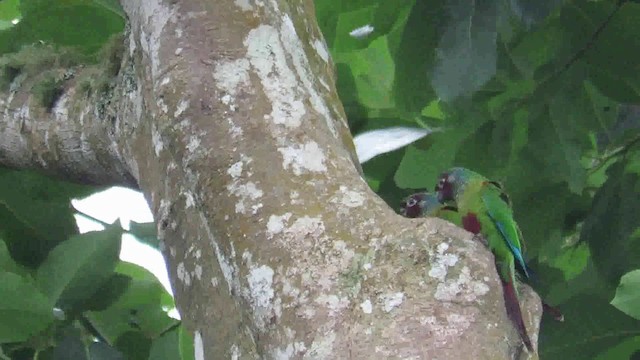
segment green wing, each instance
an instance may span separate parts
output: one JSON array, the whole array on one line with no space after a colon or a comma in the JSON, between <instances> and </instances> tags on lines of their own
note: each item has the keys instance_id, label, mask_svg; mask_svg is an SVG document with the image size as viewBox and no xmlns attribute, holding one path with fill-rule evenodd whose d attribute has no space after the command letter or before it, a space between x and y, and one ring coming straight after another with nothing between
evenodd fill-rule
<instances>
[{"instance_id":1,"label":"green wing","mask_svg":"<svg viewBox=\"0 0 640 360\"><path fill-rule=\"evenodd\" d=\"M482 201L490 218L518 264L522 268L525 275L528 279L529 275L524 261L520 237L520 232L518 227L513 218L513 215L508 203L503 200L502 190L491 184L483 190L481 195Z\"/></svg>"}]
</instances>

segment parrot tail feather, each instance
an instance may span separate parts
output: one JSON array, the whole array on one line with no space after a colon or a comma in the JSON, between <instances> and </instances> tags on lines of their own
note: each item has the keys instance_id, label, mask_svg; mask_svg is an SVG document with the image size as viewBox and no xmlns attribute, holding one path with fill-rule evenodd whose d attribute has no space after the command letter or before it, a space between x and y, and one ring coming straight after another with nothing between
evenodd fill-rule
<instances>
[{"instance_id":1,"label":"parrot tail feather","mask_svg":"<svg viewBox=\"0 0 640 360\"><path fill-rule=\"evenodd\" d=\"M529 352L533 352L533 348L525 326L519 303L515 288L513 282L508 282L502 281L504 300L507 313L508 316L513 323L526 347Z\"/></svg>"}]
</instances>

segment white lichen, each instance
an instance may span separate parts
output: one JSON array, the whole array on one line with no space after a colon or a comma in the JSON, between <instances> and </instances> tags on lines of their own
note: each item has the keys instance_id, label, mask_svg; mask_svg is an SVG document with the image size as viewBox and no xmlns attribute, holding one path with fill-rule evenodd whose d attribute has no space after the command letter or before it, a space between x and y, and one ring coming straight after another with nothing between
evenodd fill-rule
<instances>
[{"instance_id":1,"label":"white lichen","mask_svg":"<svg viewBox=\"0 0 640 360\"><path fill-rule=\"evenodd\" d=\"M392 311L395 308L401 305L404 299L404 293L400 292L390 293L380 295L378 299L382 303L384 311L388 313Z\"/></svg>"},{"instance_id":2,"label":"white lichen","mask_svg":"<svg viewBox=\"0 0 640 360\"><path fill-rule=\"evenodd\" d=\"M471 277L469 268L465 266L462 268L458 277L454 279L448 279L445 281L438 283L435 294L435 299L445 301L463 300L468 302L472 302L489 292L489 288L487 284L476 280Z\"/></svg>"},{"instance_id":3,"label":"white lichen","mask_svg":"<svg viewBox=\"0 0 640 360\"><path fill-rule=\"evenodd\" d=\"M240 359L241 353L239 348L237 344L233 344L231 348L231 360L236 360Z\"/></svg>"},{"instance_id":4,"label":"white lichen","mask_svg":"<svg viewBox=\"0 0 640 360\"><path fill-rule=\"evenodd\" d=\"M151 130L151 134L152 142L156 156L160 156L161 151L164 149L164 145L162 140L161 135L156 126L152 126Z\"/></svg>"},{"instance_id":5,"label":"white lichen","mask_svg":"<svg viewBox=\"0 0 640 360\"><path fill-rule=\"evenodd\" d=\"M332 294L327 295L325 294L320 294L315 300L315 302L322 305L326 307L330 316L336 316L340 314L344 310L348 308L350 302L347 297L340 297L336 295Z\"/></svg>"},{"instance_id":6,"label":"white lichen","mask_svg":"<svg viewBox=\"0 0 640 360\"><path fill-rule=\"evenodd\" d=\"M308 352L304 354L303 359L329 359L334 358L333 349L333 345L335 341L336 337L336 332L329 332L328 334L319 336L313 342Z\"/></svg>"},{"instance_id":7,"label":"white lichen","mask_svg":"<svg viewBox=\"0 0 640 360\"><path fill-rule=\"evenodd\" d=\"M436 253L430 252L430 258L431 268L428 273L430 277L438 279L440 281L444 281L446 277L448 271L448 267L452 267L457 263L459 259L458 255L451 253L444 253L449 247L448 243L443 242L437 245Z\"/></svg>"},{"instance_id":8,"label":"white lichen","mask_svg":"<svg viewBox=\"0 0 640 360\"><path fill-rule=\"evenodd\" d=\"M347 186L341 185L337 194L329 201L332 203L341 205L342 207L351 208L355 208L359 207L363 205L365 201L365 195L361 193L356 191L350 190Z\"/></svg>"},{"instance_id":9,"label":"white lichen","mask_svg":"<svg viewBox=\"0 0 640 360\"><path fill-rule=\"evenodd\" d=\"M204 351L203 342L201 334L199 331L195 331L194 336L194 356L195 360L205 360L205 356Z\"/></svg>"},{"instance_id":10,"label":"white lichen","mask_svg":"<svg viewBox=\"0 0 640 360\"><path fill-rule=\"evenodd\" d=\"M227 170L227 174L228 174L234 179L238 178L242 174L243 162L244 161L239 161L235 163L228 169Z\"/></svg>"},{"instance_id":11,"label":"white lichen","mask_svg":"<svg viewBox=\"0 0 640 360\"><path fill-rule=\"evenodd\" d=\"M338 134L335 125L335 120L325 101L315 87L317 75L312 72L305 52L305 47L302 41L296 32L295 27L291 19L288 15L284 15L281 28L281 39L285 49L290 55L298 77L303 85L313 109L318 113L320 118L325 120L327 127L335 138Z\"/></svg>"},{"instance_id":12,"label":"white lichen","mask_svg":"<svg viewBox=\"0 0 640 360\"><path fill-rule=\"evenodd\" d=\"M324 42L319 39L317 39L312 42L313 47L321 58L322 58L324 62L328 62L329 60L329 53Z\"/></svg>"},{"instance_id":13,"label":"white lichen","mask_svg":"<svg viewBox=\"0 0 640 360\"><path fill-rule=\"evenodd\" d=\"M191 283L191 277L189 273L186 269L185 263L181 262L177 265L177 266L176 270L178 279L184 284L189 287Z\"/></svg>"},{"instance_id":14,"label":"white lichen","mask_svg":"<svg viewBox=\"0 0 640 360\"><path fill-rule=\"evenodd\" d=\"M243 59L229 60L223 60L216 63L214 68L213 75L214 78L217 82L217 86L229 96L228 102L234 101L233 97L237 96L238 89L242 86L246 86L250 84L249 75L249 69L250 65L248 60L241 58Z\"/></svg>"},{"instance_id":15,"label":"white lichen","mask_svg":"<svg viewBox=\"0 0 640 360\"><path fill-rule=\"evenodd\" d=\"M283 167L287 169L291 168L293 172L296 176L299 176L306 172L325 172L327 169L325 165L325 155L316 142L311 141L302 145L303 146L296 145L278 148L278 151L283 155Z\"/></svg>"},{"instance_id":16,"label":"white lichen","mask_svg":"<svg viewBox=\"0 0 640 360\"><path fill-rule=\"evenodd\" d=\"M368 299L367 299L361 303L360 306L362 310L365 314L371 314L373 310L373 306L371 301Z\"/></svg>"},{"instance_id":17,"label":"white lichen","mask_svg":"<svg viewBox=\"0 0 640 360\"><path fill-rule=\"evenodd\" d=\"M195 198L193 194L193 193L186 191L188 192L184 192L183 194L185 198L185 205L187 209L194 207L195 207L196 203L195 202Z\"/></svg>"},{"instance_id":18,"label":"white lichen","mask_svg":"<svg viewBox=\"0 0 640 360\"><path fill-rule=\"evenodd\" d=\"M187 99L183 99L178 104L174 113L174 117L178 117L188 108L189 102Z\"/></svg>"},{"instance_id":19,"label":"white lichen","mask_svg":"<svg viewBox=\"0 0 640 360\"><path fill-rule=\"evenodd\" d=\"M202 266L198 264L195 265L194 273L197 279L201 281L203 270Z\"/></svg>"},{"instance_id":20,"label":"white lichen","mask_svg":"<svg viewBox=\"0 0 640 360\"><path fill-rule=\"evenodd\" d=\"M250 0L234 0L234 4L239 7L242 11L250 11L254 9L249 1Z\"/></svg>"},{"instance_id":21,"label":"white lichen","mask_svg":"<svg viewBox=\"0 0 640 360\"><path fill-rule=\"evenodd\" d=\"M249 208L252 214L256 214L259 209L263 206L262 203L257 203L254 201L260 199L263 195L263 191L257 187L257 184L251 181L243 183L241 178L244 165L249 163L253 160L246 156L242 156L240 161L235 163L226 171L231 176L232 180L226 187L229 192L239 198L235 205L235 209L236 213L246 214ZM255 202L252 204L247 204L251 201Z\"/></svg>"},{"instance_id":22,"label":"white lichen","mask_svg":"<svg viewBox=\"0 0 640 360\"><path fill-rule=\"evenodd\" d=\"M166 36L164 33L165 26L169 23L175 23L176 8L169 6L162 2L156 1L146 1L137 6L136 13L139 9L140 15L134 18L141 19L142 24L133 24L136 26L144 26L146 36L140 36L139 38L143 51L145 51L151 64L151 75L154 80L160 73L160 46L165 43L163 40ZM129 9L130 13L135 13L133 9ZM126 7L127 4L122 4Z\"/></svg>"},{"instance_id":23,"label":"white lichen","mask_svg":"<svg viewBox=\"0 0 640 360\"><path fill-rule=\"evenodd\" d=\"M253 316L258 327L264 329L272 313L272 301L274 297L273 280L274 274L274 270L266 265L251 268L247 277L248 289L245 294L253 311Z\"/></svg>"},{"instance_id":24,"label":"white lichen","mask_svg":"<svg viewBox=\"0 0 640 360\"><path fill-rule=\"evenodd\" d=\"M267 223L267 237L270 238L280 233L285 229L286 223L291 217L293 213L288 212L282 215L271 215Z\"/></svg>"},{"instance_id":25,"label":"white lichen","mask_svg":"<svg viewBox=\"0 0 640 360\"><path fill-rule=\"evenodd\" d=\"M272 110L268 118L275 124L280 124L290 128L295 128L299 127L306 112L302 97L297 90L299 86L297 76L289 67L286 53L280 40L278 30L271 25L260 25L250 31L244 41L247 51L247 56L252 67L260 79L264 93L269 98Z\"/></svg>"}]
</instances>

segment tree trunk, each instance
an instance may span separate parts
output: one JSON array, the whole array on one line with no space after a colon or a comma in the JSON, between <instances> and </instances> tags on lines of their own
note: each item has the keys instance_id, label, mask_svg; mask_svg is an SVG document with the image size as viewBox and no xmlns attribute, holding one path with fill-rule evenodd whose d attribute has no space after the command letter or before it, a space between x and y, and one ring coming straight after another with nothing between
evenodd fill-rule
<instances>
[{"instance_id":1,"label":"tree trunk","mask_svg":"<svg viewBox=\"0 0 640 360\"><path fill-rule=\"evenodd\" d=\"M32 98L28 79L0 97L0 163L17 168L37 168L67 179L89 183L134 185L143 191L155 215L178 306L187 328L195 333L196 359L347 359L417 358L426 359L509 359L522 357L522 344L506 313L492 255L467 232L438 219L406 219L399 216L368 188L360 173L347 123L335 87L333 66L310 1L185 0L161 1L122 1L129 19L125 56L114 87L106 93L82 94L76 80L87 68L65 83L64 93L49 114ZM536 344L541 308L538 297L528 287L521 289L525 320L532 339Z\"/></svg>"}]
</instances>

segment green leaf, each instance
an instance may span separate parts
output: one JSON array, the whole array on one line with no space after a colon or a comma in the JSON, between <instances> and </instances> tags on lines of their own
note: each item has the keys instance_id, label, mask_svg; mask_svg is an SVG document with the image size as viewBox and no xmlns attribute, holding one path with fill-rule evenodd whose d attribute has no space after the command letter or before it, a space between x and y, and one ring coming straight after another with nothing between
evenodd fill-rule
<instances>
[{"instance_id":1,"label":"green leaf","mask_svg":"<svg viewBox=\"0 0 640 360\"><path fill-rule=\"evenodd\" d=\"M195 354L194 341L193 337L189 331L184 327L184 323L179 326L179 334L180 350L181 360L195 360Z\"/></svg>"},{"instance_id":2,"label":"green leaf","mask_svg":"<svg viewBox=\"0 0 640 360\"><path fill-rule=\"evenodd\" d=\"M640 211L640 202L633 194L637 194L640 187L640 174L625 173L626 162L622 161L611 166L607 172L608 178L604 185L598 190L593 200L592 209L586 218L582 228L580 240L588 244L595 264L598 269L612 286L616 286L621 276L632 270L640 268L640 259L637 255L640 251L640 236L636 236L640 227L640 219L637 215Z\"/></svg>"},{"instance_id":3,"label":"green leaf","mask_svg":"<svg viewBox=\"0 0 640 360\"><path fill-rule=\"evenodd\" d=\"M117 350L107 344L100 342L93 342L88 346L89 352L89 358L92 360L125 360L124 356Z\"/></svg>"},{"instance_id":4,"label":"green leaf","mask_svg":"<svg viewBox=\"0 0 640 360\"><path fill-rule=\"evenodd\" d=\"M462 147L465 141L469 141L483 126L489 118L486 113L478 114L481 110L474 106L459 105L455 113L448 115L446 119L446 129L439 131L435 131L428 136L408 146L394 177L397 186L402 189L424 189L433 190L438 177L446 169L454 165L460 166L465 165L457 163L462 157L458 152ZM476 167L472 167L476 170L483 171Z\"/></svg>"},{"instance_id":5,"label":"green leaf","mask_svg":"<svg viewBox=\"0 0 640 360\"><path fill-rule=\"evenodd\" d=\"M605 95L621 103L637 103L640 98L640 76L637 72L633 71L623 73L619 73L608 67L603 67L592 65L590 65L590 79L598 88Z\"/></svg>"},{"instance_id":6,"label":"green leaf","mask_svg":"<svg viewBox=\"0 0 640 360\"><path fill-rule=\"evenodd\" d=\"M53 352L52 360L69 360L67 359L82 360L88 359L87 352L85 346L79 334L69 333L60 340L56 345Z\"/></svg>"},{"instance_id":7,"label":"green leaf","mask_svg":"<svg viewBox=\"0 0 640 360\"><path fill-rule=\"evenodd\" d=\"M614 346L609 348L605 351L593 359L595 360L600 360L623 359L634 360L638 359L638 355L640 354L640 336L634 336L636 337L631 337Z\"/></svg>"},{"instance_id":8,"label":"green leaf","mask_svg":"<svg viewBox=\"0 0 640 360\"><path fill-rule=\"evenodd\" d=\"M44 259L49 251L59 243L78 232L70 202L72 198L85 196L97 190L96 188L59 181L31 171L17 171L0 168L0 207L5 207L0 212L0 231L6 232L2 236L6 242L13 258L20 263L35 267Z\"/></svg>"},{"instance_id":9,"label":"green leaf","mask_svg":"<svg viewBox=\"0 0 640 360\"><path fill-rule=\"evenodd\" d=\"M364 39L355 38L349 35L350 32L360 27L372 24L376 7L372 5L370 6L364 7L348 12L343 12L338 15L338 19L336 27L336 36L332 51L336 53L345 53L353 50L364 49L369 45L370 39L374 36L373 32L369 37Z\"/></svg>"},{"instance_id":10,"label":"green leaf","mask_svg":"<svg viewBox=\"0 0 640 360\"><path fill-rule=\"evenodd\" d=\"M134 221L130 221L129 228L129 233L134 236L140 241L151 246L157 250L159 246L159 240L157 237L157 227L155 222L139 223Z\"/></svg>"},{"instance_id":11,"label":"green leaf","mask_svg":"<svg viewBox=\"0 0 640 360\"><path fill-rule=\"evenodd\" d=\"M640 320L640 270L634 270L622 276L620 283L617 289L615 297L611 302L612 305L628 315Z\"/></svg>"},{"instance_id":12,"label":"green leaf","mask_svg":"<svg viewBox=\"0 0 640 360\"><path fill-rule=\"evenodd\" d=\"M25 341L31 336L43 330L53 322L53 308L45 295L40 292L31 279L7 272L0 272L0 315L0 343L15 342Z\"/></svg>"},{"instance_id":13,"label":"green leaf","mask_svg":"<svg viewBox=\"0 0 640 360\"><path fill-rule=\"evenodd\" d=\"M392 108L394 105L391 94L395 73L393 60L390 55L386 36L381 36L371 42L368 47L362 50L348 53L340 56L336 55L335 59L338 63L343 62L349 64L352 74L358 102L364 106L371 109L379 109Z\"/></svg>"},{"instance_id":14,"label":"green leaf","mask_svg":"<svg viewBox=\"0 0 640 360\"><path fill-rule=\"evenodd\" d=\"M38 269L36 279L40 288L49 298L52 304L59 304L70 306L76 303L90 298L111 275L119 259L122 230L119 226L113 226L102 231L96 231L74 236L57 246L49 255Z\"/></svg>"},{"instance_id":15,"label":"green leaf","mask_svg":"<svg viewBox=\"0 0 640 360\"><path fill-rule=\"evenodd\" d=\"M565 322L560 322L547 319L543 321L539 341L539 353L541 359L591 359L603 350L628 339L640 335L640 322L629 317L612 306L605 299L589 294L584 294L558 306L564 314Z\"/></svg>"},{"instance_id":16,"label":"green leaf","mask_svg":"<svg viewBox=\"0 0 640 360\"><path fill-rule=\"evenodd\" d=\"M149 360L162 360L164 359L169 360L182 359L180 351L179 334L179 329L177 326L176 328L163 334L160 337L153 340L149 354Z\"/></svg>"},{"instance_id":17,"label":"green leaf","mask_svg":"<svg viewBox=\"0 0 640 360\"><path fill-rule=\"evenodd\" d=\"M415 113L424 107L427 102L435 100L436 94L428 80L428 74L434 65L436 49L440 35L438 31L445 19L442 15L445 1L439 0L437 1L415 1L407 20L396 52L391 54L394 59L396 76L393 87L394 101L399 107L411 113ZM386 2L391 5L396 2Z\"/></svg>"},{"instance_id":18,"label":"green leaf","mask_svg":"<svg viewBox=\"0 0 640 360\"><path fill-rule=\"evenodd\" d=\"M119 306L137 306L156 301L156 299L160 299L161 306L171 308L175 306L173 298L165 289L155 275L143 267L127 262L121 261L117 266L115 271L119 274L122 274L130 277L134 280L129 289L136 293L144 294L144 296L133 295L129 291L121 298L118 301Z\"/></svg>"},{"instance_id":19,"label":"green leaf","mask_svg":"<svg viewBox=\"0 0 640 360\"><path fill-rule=\"evenodd\" d=\"M456 147L456 143L446 146L448 143L436 138L430 151L423 150L413 145L408 146L396 173L394 178L397 186L401 188L418 189L432 189L437 180L438 176L453 162L453 152ZM441 134L431 134L429 138L434 137Z\"/></svg>"},{"instance_id":20,"label":"green leaf","mask_svg":"<svg viewBox=\"0 0 640 360\"><path fill-rule=\"evenodd\" d=\"M595 68L597 67L616 75L620 79L626 79L627 85L636 91L631 93L635 98L633 102L640 102L640 77L636 74L640 68L640 40L637 35L640 31L640 4L631 2L624 2L615 13L607 24L602 30L597 39L585 53L586 60ZM606 90L602 89L606 95Z\"/></svg>"},{"instance_id":21,"label":"green leaf","mask_svg":"<svg viewBox=\"0 0 640 360\"><path fill-rule=\"evenodd\" d=\"M98 290L89 298L78 306L83 310L99 311L104 310L114 303L117 299L125 293L129 286L132 280L131 277L120 274L113 274L110 278L106 280Z\"/></svg>"},{"instance_id":22,"label":"green leaf","mask_svg":"<svg viewBox=\"0 0 640 360\"><path fill-rule=\"evenodd\" d=\"M12 259L5 243L0 238L0 272L9 272L17 274L23 276L29 274L29 270L16 262Z\"/></svg>"},{"instance_id":23,"label":"green leaf","mask_svg":"<svg viewBox=\"0 0 640 360\"><path fill-rule=\"evenodd\" d=\"M563 280L569 280L574 278L584 271L587 265L590 255L588 246L582 243L576 246L567 248L549 262L550 265L562 271L563 275Z\"/></svg>"},{"instance_id":24,"label":"green leaf","mask_svg":"<svg viewBox=\"0 0 640 360\"><path fill-rule=\"evenodd\" d=\"M437 58L431 79L431 83L439 97L446 102L462 95L466 95L478 89L494 76L496 72L497 51L496 49L498 10L496 1L471 2L467 0L456 0L446 2L449 18L445 31L441 38L437 51Z\"/></svg>"},{"instance_id":25,"label":"green leaf","mask_svg":"<svg viewBox=\"0 0 640 360\"><path fill-rule=\"evenodd\" d=\"M14 19L20 18L19 5L19 0L4 0L0 2L0 31L13 26L11 21Z\"/></svg>"},{"instance_id":26,"label":"green leaf","mask_svg":"<svg viewBox=\"0 0 640 360\"><path fill-rule=\"evenodd\" d=\"M512 59L517 68L528 78L533 78L535 71L542 66L553 62L566 45L567 39L558 19L552 19L539 30L524 34L518 42L509 52Z\"/></svg>"},{"instance_id":27,"label":"green leaf","mask_svg":"<svg viewBox=\"0 0 640 360\"><path fill-rule=\"evenodd\" d=\"M124 293L104 311L94 311L87 313L92 323L102 335L110 341L114 341L125 333L132 330L141 331L149 337L154 338L176 324L177 320L170 318L165 311L174 308L173 298L166 291L155 276L147 270L137 265L121 261L115 269L118 274L125 275L133 279Z\"/></svg>"},{"instance_id":28,"label":"green leaf","mask_svg":"<svg viewBox=\"0 0 640 360\"><path fill-rule=\"evenodd\" d=\"M127 17L126 16L119 1L117 0L93 0L92 2L114 13L119 15L123 18Z\"/></svg>"},{"instance_id":29,"label":"green leaf","mask_svg":"<svg viewBox=\"0 0 640 360\"><path fill-rule=\"evenodd\" d=\"M53 1L32 0L20 2L22 16L21 21L16 25L4 31L0 31L0 54L17 51L23 46L28 45L42 41L48 44L74 47L86 54L96 53L111 35L122 31L125 23L124 18L119 10L108 5L112 0L99 1L95 2L81 0Z\"/></svg>"},{"instance_id":30,"label":"green leaf","mask_svg":"<svg viewBox=\"0 0 640 360\"><path fill-rule=\"evenodd\" d=\"M510 0L511 9L525 24L529 26L538 22L545 18L562 3L562 0L539 0L535 1L519 0Z\"/></svg>"},{"instance_id":31,"label":"green leaf","mask_svg":"<svg viewBox=\"0 0 640 360\"><path fill-rule=\"evenodd\" d=\"M640 42L636 36L640 28L640 4L629 2L589 1L569 2L563 7L559 21L567 38L563 47L563 55L558 55L563 61L556 61L557 69L565 66L571 59L588 63L591 81L607 96L622 102L637 102L640 98L640 77L637 70L640 65Z\"/></svg>"},{"instance_id":32,"label":"green leaf","mask_svg":"<svg viewBox=\"0 0 640 360\"><path fill-rule=\"evenodd\" d=\"M115 347L124 354L126 359L131 360L145 360L149 357L149 353L151 345L151 340L138 331L129 331L118 338L115 344Z\"/></svg>"}]
</instances>

